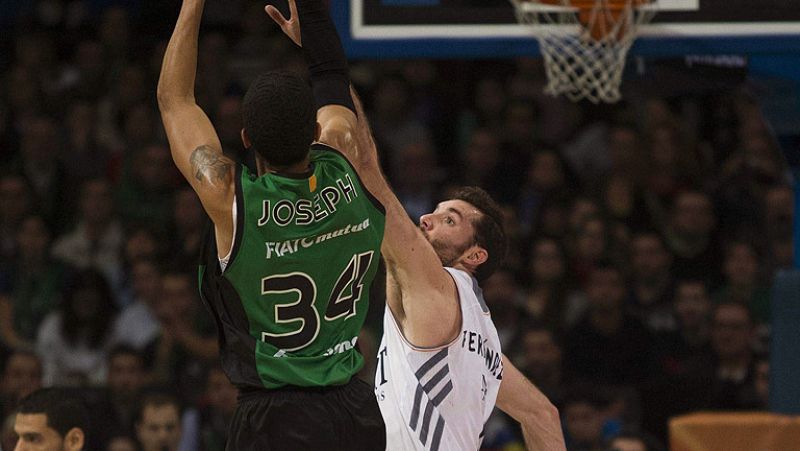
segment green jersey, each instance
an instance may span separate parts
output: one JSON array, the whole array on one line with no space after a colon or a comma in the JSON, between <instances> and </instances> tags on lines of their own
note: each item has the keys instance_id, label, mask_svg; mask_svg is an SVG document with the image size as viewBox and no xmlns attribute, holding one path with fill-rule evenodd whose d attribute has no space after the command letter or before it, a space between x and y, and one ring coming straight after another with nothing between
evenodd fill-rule
<instances>
[{"instance_id":1,"label":"green jersey","mask_svg":"<svg viewBox=\"0 0 800 451\"><path fill-rule=\"evenodd\" d=\"M250 388L276 388L287 385L310 387L344 384L363 366L363 358L354 346L368 310L370 286L378 267L385 220L385 210L362 185L356 172L343 155L327 146L315 143L310 151L312 168L306 175L290 176L271 173L258 177L242 166L236 174L236 230L230 257L223 271L218 263L216 245L209 246L201 273L201 291L216 320L219 330L223 367L235 385Z\"/></svg>"}]
</instances>

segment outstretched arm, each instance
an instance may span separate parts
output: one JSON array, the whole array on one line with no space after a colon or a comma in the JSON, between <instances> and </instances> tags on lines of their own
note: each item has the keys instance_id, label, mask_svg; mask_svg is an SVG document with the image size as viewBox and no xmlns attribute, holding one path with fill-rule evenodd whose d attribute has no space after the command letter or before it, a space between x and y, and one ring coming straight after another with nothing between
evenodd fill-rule
<instances>
[{"instance_id":1,"label":"outstretched arm","mask_svg":"<svg viewBox=\"0 0 800 451\"><path fill-rule=\"evenodd\" d=\"M376 146L362 105L356 93L351 91L359 121L355 133L355 160L362 180L366 186L386 208L385 232L381 250L387 266L387 304L402 327L405 337L415 345L423 347L434 347L447 343L459 333L461 319L455 284L452 278L443 268L441 261L431 245L416 225L412 222L400 201L392 191L381 170Z\"/></svg>"},{"instance_id":2,"label":"outstretched arm","mask_svg":"<svg viewBox=\"0 0 800 451\"><path fill-rule=\"evenodd\" d=\"M286 18L273 6L269 5L265 8L267 13L272 19L295 44L302 47L308 64L314 95L318 107L317 117L321 130L319 141L329 145L341 151L352 161L354 143L351 135L356 126L355 108L349 92L350 83L346 58L338 35L327 8L322 0L288 0L291 17Z\"/></svg>"},{"instance_id":3,"label":"outstretched arm","mask_svg":"<svg viewBox=\"0 0 800 451\"><path fill-rule=\"evenodd\" d=\"M194 93L197 62L199 28L205 0L184 0L176 26L165 53L158 85L158 102L162 119L169 141L174 162L198 195L205 209L215 224L221 237L232 235L232 224L231 209L235 190L234 183L235 163L223 155L220 141L208 117L196 103Z\"/></svg>"},{"instance_id":4,"label":"outstretched arm","mask_svg":"<svg viewBox=\"0 0 800 451\"><path fill-rule=\"evenodd\" d=\"M497 399L496 406L516 420L521 424L527 450L558 451L566 449L558 411L546 397L503 355L503 377Z\"/></svg>"}]
</instances>

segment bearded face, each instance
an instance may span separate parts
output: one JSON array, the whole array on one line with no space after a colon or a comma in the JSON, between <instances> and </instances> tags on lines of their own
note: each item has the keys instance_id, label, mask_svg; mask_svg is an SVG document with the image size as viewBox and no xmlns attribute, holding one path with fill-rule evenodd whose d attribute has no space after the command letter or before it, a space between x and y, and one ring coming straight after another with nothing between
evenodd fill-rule
<instances>
[{"instance_id":1,"label":"bearded face","mask_svg":"<svg viewBox=\"0 0 800 451\"><path fill-rule=\"evenodd\" d=\"M424 230L421 231L425 237L431 244L434 250L441 261L443 266L448 267L452 267L457 262L459 258L471 245L462 243L456 244L450 243L446 238L432 238L429 233Z\"/></svg>"}]
</instances>

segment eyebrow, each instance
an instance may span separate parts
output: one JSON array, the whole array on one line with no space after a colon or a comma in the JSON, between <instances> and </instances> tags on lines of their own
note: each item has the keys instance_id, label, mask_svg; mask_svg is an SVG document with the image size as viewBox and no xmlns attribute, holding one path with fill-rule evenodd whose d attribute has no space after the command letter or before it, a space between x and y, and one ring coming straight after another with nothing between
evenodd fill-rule
<instances>
[{"instance_id":1,"label":"eyebrow","mask_svg":"<svg viewBox=\"0 0 800 451\"><path fill-rule=\"evenodd\" d=\"M463 220L463 216L461 212L452 207L448 207L446 211L451 212L455 214L461 219Z\"/></svg>"}]
</instances>

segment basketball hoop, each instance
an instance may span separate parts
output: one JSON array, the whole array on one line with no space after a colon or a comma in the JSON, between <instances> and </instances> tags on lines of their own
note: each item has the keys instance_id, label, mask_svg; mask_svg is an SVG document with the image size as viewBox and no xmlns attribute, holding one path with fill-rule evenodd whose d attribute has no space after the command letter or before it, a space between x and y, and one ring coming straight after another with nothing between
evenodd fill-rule
<instances>
[{"instance_id":1,"label":"basketball hoop","mask_svg":"<svg viewBox=\"0 0 800 451\"><path fill-rule=\"evenodd\" d=\"M655 14L654 0L510 0L514 6L520 23L536 26L535 33L544 59L548 82L544 92L555 96L563 94L572 101L586 99L594 103L615 103L621 99L620 87L627 54L637 35L640 26L649 22Z\"/></svg>"}]
</instances>

